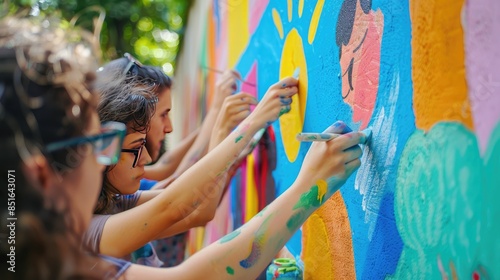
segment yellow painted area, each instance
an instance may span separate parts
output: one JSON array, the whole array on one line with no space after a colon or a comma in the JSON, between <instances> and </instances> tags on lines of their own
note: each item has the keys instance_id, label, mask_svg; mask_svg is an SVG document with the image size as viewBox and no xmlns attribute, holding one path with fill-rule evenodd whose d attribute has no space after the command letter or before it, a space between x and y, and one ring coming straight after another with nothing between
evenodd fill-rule
<instances>
[{"instance_id":1,"label":"yellow painted area","mask_svg":"<svg viewBox=\"0 0 500 280\"><path fill-rule=\"evenodd\" d=\"M287 4L288 18L288 22L291 22L292 18L293 10L293 5L292 0L287 0Z\"/></svg>"},{"instance_id":2,"label":"yellow painted area","mask_svg":"<svg viewBox=\"0 0 500 280\"><path fill-rule=\"evenodd\" d=\"M321 217L317 214L313 214L308 219L302 228L303 236L304 242L303 240L302 258L304 262L304 280L313 279L335 279L334 276L331 264L333 261L331 257L330 246L325 225Z\"/></svg>"},{"instance_id":3,"label":"yellow painted area","mask_svg":"<svg viewBox=\"0 0 500 280\"><path fill-rule=\"evenodd\" d=\"M196 227L198 228L193 228L189 230L186 254L186 257L190 256L194 254L203 248L203 241L204 237L205 229L204 227Z\"/></svg>"},{"instance_id":4,"label":"yellow painted area","mask_svg":"<svg viewBox=\"0 0 500 280\"><path fill-rule=\"evenodd\" d=\"M461 13L465 0L451 1L443 1L437 0L419 1L411 0L410 5L410 12L412 24L412 73L414 93L413 104L417 128L428 131L435 123L443 121L456 121L462 123L470 129L473 129L473 125L467 91L465 67L464 38L461 22Z\"/></svg>"},{"instance_id":5,"label":"yellow painted area","mask_svg":"<svg viewBox=\"0 0 500 280\"><path fill-rule=\"evenodd\" d=\"M299 18L301 18L303 13L304 4L304 0L299 0L298 12Z\"/></svg>"},{"instance_id":6,"label":"yellow painted area","mask_svg":"<svg viewBox=\"0 0 500 280\"><path fill-rule=\"evenodd\" d=\"M304 121L307 98L307 86L308 82L306 61L304 53L302 39L295 28L293 28L286 37L281 57L280 74L280 78L288 77L293 75L294 70L298 67L300 68L299 83L299 93L293 96L292 99L291 109L289 113L283 115L279 118L280 130L285 151L287 157L290 162L294 162L296 160L300 146L300 142L295 139L297 133L302 132Z\"/></svg>"},{"instance_id":7,"label":"yellow painted area","mask_svg":"<svg viewBox=\"0 0 500 280\"><path fill-rule=\"evenodd\" d=\"M317 30L320 18L324 3L324 0L318 0L315 7L311 20L309 28L308 37L308 43L311 44L314 40Z\"/></svg>"},{"instance_id":8,"label":"yellow painted area","mask_svg":"<svg viewBox=\"0 0 500 280\"><path fill-rule=\"evenodd\" d=\"M249 0L240 0L238 5L233 5L228 11L228 21L227 25L228 31L228 36L227 40L228 46L228 68L234 68L241 55L246 48L250 38L249 29Z\"/></svg>"},{"instance_id":9,"label":"yellow painted area","mask_svg":"<svg viewBox=\"0 0 500 280\"><path fill-rule=\"evenodd\" d=\"M247 157L246 176L246 197L245 218L245 222L249 221L250 219L258 213L258 197L254 175L254 162L255 162L253 154L249 154Z\"/></svg>"},{"instance_id":10,"label":"yellow painted area","mask_svg":"<svg viewBox=\"0 0 500 280\"><path fill-rule=\"evenodd\" d=\"M303 226L303 254L302 258L305 264L304 279L356 279L354 256L350 224L346 207L342 197L338 190L332 197L309 218Z\"/></svg>"},{"instance_id":11,"label":"yellow painted area","mask_svg":"<svg viewBox=\"0 0 500 280\"><path fill-rule=\"evenodd\" d=\"M321 204L323 201L323 199L328 189L328 185L326 181L324 180L318 180L316 184L317 184L318 188L318 198L317 198Z\"/></svg>"},{"instance_id":12,"label":"yellow painted area","mask_svg":"<svg viewBox=\"0 0 500 280\"><path fill-rule=\"evenodd\" d=\"M274 7L272 10L272 15L274 23L281 39L285 38L284 37L283 25L282 24L281 18L278 12Z\"/></svg>"}]
</instances>

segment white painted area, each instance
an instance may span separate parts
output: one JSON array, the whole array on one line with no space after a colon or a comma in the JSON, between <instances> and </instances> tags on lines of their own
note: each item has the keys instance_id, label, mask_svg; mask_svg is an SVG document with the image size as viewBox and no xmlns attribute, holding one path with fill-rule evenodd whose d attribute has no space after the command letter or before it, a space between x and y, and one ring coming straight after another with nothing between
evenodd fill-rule
<instances>
[{"instance_id":1,"label":"white painted area","mask_svg":"<svg viewBox=\"0 0 500 280\"><path fill-rule=\"evenodd\" d=\"M387 190L387 181L390 171L398 167L394 166L394 160L397 149L398 139L395 115L396 106L399 95L399 86L400 80L399 75L399 71L395 70L392 81L388 101L383 103L386 105L372 118L372 136L370 146L364 148L362 159L362 164L357 173L355 181L355 188L363 196L362 207L365 212L365 223L369 223L368 239L371 240L376 224L381 202Z\"/></svg>"}]
</instances>

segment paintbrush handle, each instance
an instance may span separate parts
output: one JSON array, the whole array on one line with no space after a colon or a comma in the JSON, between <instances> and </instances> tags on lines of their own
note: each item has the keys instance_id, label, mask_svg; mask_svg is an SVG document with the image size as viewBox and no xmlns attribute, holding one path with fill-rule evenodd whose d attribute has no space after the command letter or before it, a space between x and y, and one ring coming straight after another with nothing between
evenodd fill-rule
<instances>
[{"instance_id":1,"label":"paintbrush handle","mask_svg":"<svg viewBox=\"0 0 500 280\"><path fill-rule=\"evenodd\" d=\"M216 73L223 74L224 72L224 71L214 68L206 66L203 66L203 68ZM241 78L236 78L243 83L244 83L250 86L254 87L257 86L253 83L246 81Z\"/></svg>"},{"instance_id":2,"label":"paintbrush handle","mask_svg":"<svg viewBox=\"0 0 500 280\"><path fill-rule=\"evenodd\" d=\"M341 134L327 133L300 133L296 135L296 139L299 141L304 142L323 141L328 141L336 138L340 136L341 136Z\"/></svg>"}]
</instances>

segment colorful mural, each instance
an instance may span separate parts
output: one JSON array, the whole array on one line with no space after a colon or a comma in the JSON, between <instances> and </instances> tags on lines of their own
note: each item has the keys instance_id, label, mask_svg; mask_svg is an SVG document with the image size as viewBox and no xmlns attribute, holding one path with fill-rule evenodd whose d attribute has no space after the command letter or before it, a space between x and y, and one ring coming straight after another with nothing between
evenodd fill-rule
<instances>
[{"instance_id":1,"label":"colorful mural","mask_svg":"<svg viewBox=\"0 0 500 280\"><path fill-rule=\"evenodd\" d=\"M500 73L495 69L500 63L500 34L500 2L495 0L439 1L396 0L288 1L211 0L194 2L184 44L175 78L174 117L178 139L195 128L203 117L219 74L213 70L236 69L247 82L239 84L239 89L260 98L272 83L299 70L299 93L293 100L291 111L267 129L260 143L237 172L212 222L190 233L190 254L218 239L251 218L277 195L285 191L297 174L310 144L295 141L298 132L318 132L338 120L344 120L354 131L370 127L373 131L371 143L365 147L361 167L323 207L315 212L287 244L287 249L304 264L305 279L496 279L500 277L500 205L494 201L500 194Z\"/></svg>"}]
</instances>

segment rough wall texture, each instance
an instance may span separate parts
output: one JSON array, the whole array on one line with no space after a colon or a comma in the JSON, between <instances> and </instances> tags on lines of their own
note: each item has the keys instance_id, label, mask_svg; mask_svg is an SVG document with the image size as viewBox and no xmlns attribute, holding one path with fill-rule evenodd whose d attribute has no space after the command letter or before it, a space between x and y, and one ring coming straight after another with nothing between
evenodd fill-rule
<instances>
[{"instance_id":1,"label":"rough wall texture","mask_svg":"<svg viewBox=\"0 0 500 280\"><path fill-rule=\"evenodd\" d=\"M328 203L313 215L286 246L304 262L306 279L402 279L475 279L500 279L500 204L495 201L500 195L500 70L500 2L496 0L439 1L435 0L399 0L287 1L213 0L196 2L191 13L186 40L176 76L176 94L174 102L177 130L190 131L198 124L211 97L218 74L210 69L234 68L253 85L241 84L239 88L260 98L272 83L300 68L300 95L294 98L292 111L270 127L261 143L239 170L213 222L191 235L191 253L217 239L253 216L276 195L286 190L296 176L309 145L293 140L297 132L321 131L336 120L345 120L353 130L373 127L373 139L364 151L362 167Z\"/></svg>"}]
</instances>

